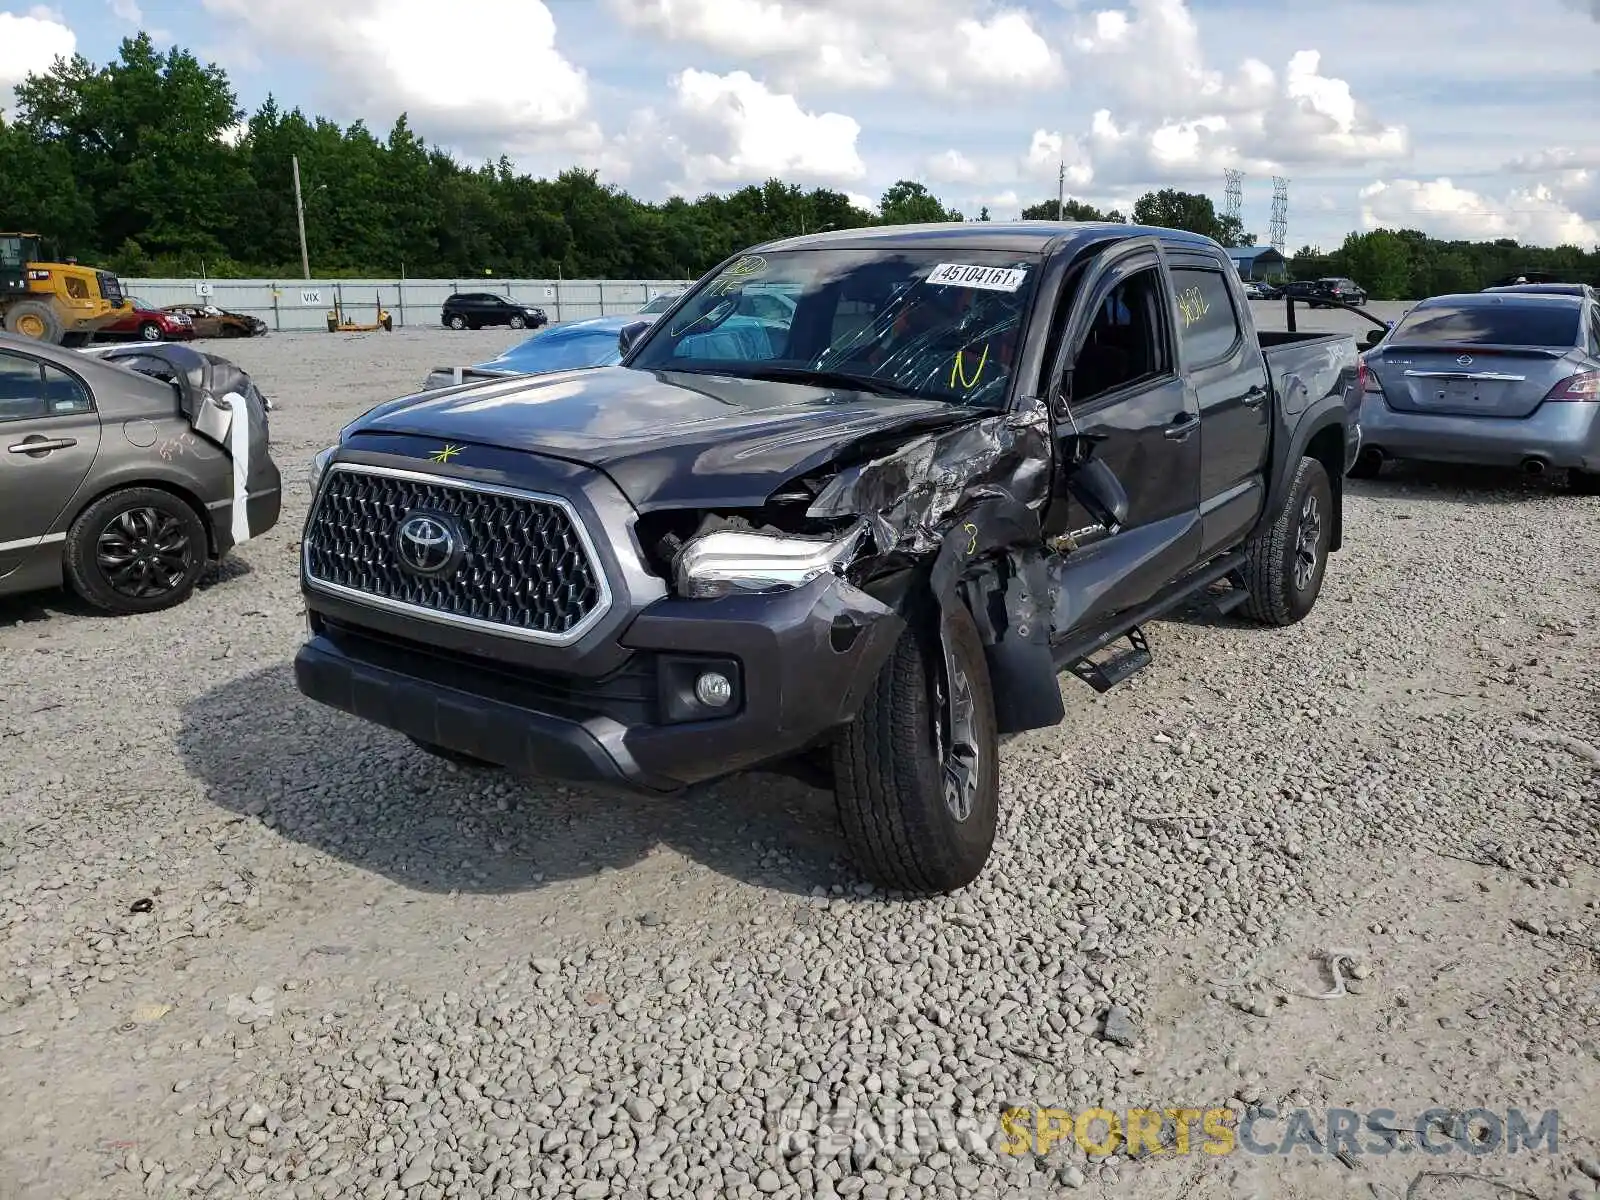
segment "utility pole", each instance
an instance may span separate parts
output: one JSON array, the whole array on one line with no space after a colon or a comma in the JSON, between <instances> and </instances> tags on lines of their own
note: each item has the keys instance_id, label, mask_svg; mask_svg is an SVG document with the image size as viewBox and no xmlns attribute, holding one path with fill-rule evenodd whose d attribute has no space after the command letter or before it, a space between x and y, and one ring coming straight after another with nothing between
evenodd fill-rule
<instances>
[{"instance_id":1,"label":"utility pole","mask_svg":"<svg viewBox=\"0 0 1600 1200\"><path fill-rule=\"evenodd\" d=\"M1058 221L1064 221L1065 177L1065 165L1063 159L1059 165L1058 178L1058 204L1057 217Z\"/></svg>"},{"instance_id":2,"label":"utility pole","mask_svg":"<svg viewBox=\"0 0 1600 1200\"><path fill-rule=\"evenodd\" d=\"M297 213L297 219L304 277L305 281L310 282L311 278L305 228L304 211L298 156L292 156L293 175Z\"/></svg>"}]
</instances>

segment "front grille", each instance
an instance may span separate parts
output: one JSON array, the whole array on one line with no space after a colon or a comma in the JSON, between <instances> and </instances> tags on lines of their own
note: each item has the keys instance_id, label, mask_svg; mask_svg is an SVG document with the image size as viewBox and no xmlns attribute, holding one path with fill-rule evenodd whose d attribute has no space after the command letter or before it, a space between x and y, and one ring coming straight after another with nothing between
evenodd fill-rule
<instances>
[{"instance_id":1,"label":"front grille","mask_svg":"<svg viewBox=\"0 0 1600 1200\"><path fill-rule=\"evenodd\" d=\"M572 509L557 498L453 481L412 472L334 464L322 486L304 538L304 566L309 582L385 607L465 626L488 627L529 640L565 644L579 638L609 607L610 594ZM452 542L459 535L456 562L437 575L423 574L405 564L400 553L400 527L414 516L432 517L449 528Z\"/></svg>"}]
</instances>

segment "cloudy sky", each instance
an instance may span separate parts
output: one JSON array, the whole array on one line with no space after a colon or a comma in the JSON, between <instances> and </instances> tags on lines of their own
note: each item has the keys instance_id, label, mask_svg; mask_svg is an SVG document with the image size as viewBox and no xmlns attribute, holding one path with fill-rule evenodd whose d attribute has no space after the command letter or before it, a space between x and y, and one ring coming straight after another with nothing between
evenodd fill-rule
<instances>
[{"instance_id":1,"label":"cloudy sky","mask_svg":"<svg viewBox=\"0 0 1600 1200\"><path fill-rule=\"evenodd\" d=\"M1245 224L1266 242L1274 173L1289 178L1289 245L1336 245L1350 229L1409 225L1443 236L1600 244L1600 0L1188 0L456 0L55 0L48 4L0 0L0 106L16 79L74 49L101 63L137 27L225 66L248 109L272 91L283 103L385 129L402 110L428 139L471 159L507 154L539 174L582 162L645 199L730 188L776 175L801 184L835 186L868 204L897 178L917 178L971 215L1015 216L1021 205L1054 197L1059 164L1066 162L1069 195L1124 208L1144 189L1171 184L1223 198L1223 169L1243 169Z\"/></svg>"}]
</instances>

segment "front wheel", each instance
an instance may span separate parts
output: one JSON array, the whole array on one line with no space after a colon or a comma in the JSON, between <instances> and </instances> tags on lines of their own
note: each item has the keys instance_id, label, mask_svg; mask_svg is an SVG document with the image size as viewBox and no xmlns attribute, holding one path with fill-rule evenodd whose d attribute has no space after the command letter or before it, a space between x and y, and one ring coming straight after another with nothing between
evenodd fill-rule
<instances>
[{"instance_id":1,"label":"front wheel","mask_svg":"<svg viewBox=\"0 0 1600 1200\"><path fill-rule=\"evenodd\" d=\"M65 543L65 570L75 592L94 607L119 615L156 612L175 606L189 597L208 562L206 532L197 513L180 497L159 489L135 487L113 492L90 505L71 526Z\"/></svg>"},{"instance_id":2,"label":"front wheel","mask_svg":"<svg viewBox=\"0 0 1600 1200\"><path fill-rule=\"evenodd\" d=\"M857 718L837 736L833 752L836 801L848 848L866 875L886 888L915 893L948 893L976 880L990 856L998 825L998 735L991 685L982 644L971 615L958 605L940 621L931 616L910 623L878 677Z\"/></svg>"},{"instance_id":3,"label":"front wheel","mask_svg":"<svg viewBox=\"0 0 1600 1200\"><path fill-rule=\"evenodd\" d=\"M160 341L162 336L160 327L155 322L143 322L138 329L138 334L141 339L148 342Z\"/></svg>"},{"instance_id":4,"label":"front wheel","mask_svg":"<svg viewBox=\"0 0 1600 1200\"><path fill-rule=\"evenodd\" d=\"M1249 618L1266 625L1285 626L1301 621L1311 610L1320 592L1331 543L1334 513L1332 483L1321 461L1303 456L1297 464L1284 504L1271 524L1259 530L1247 546L1248 562L1245 569L1249 598L1243 610Z\"/></svg>"},{"instance_id":5,"label":"front wheel","mask_svg":"<svg viewBox=\"0 0 1600 1200\"><path fill-rule=\"evenodd\" d=\"M459 331L464 330L467 326L467 321L462 315L454 315L449 318L448 323L449 327L453 330Z\"/></svg>"},{"instance_id":6,"label":"front wheel","mask_svg":"<svg viewBox=\"0 0 1600 1200\"><path fill-rule=\"evenodd\" d=\"M514 330L521 330L525 328L527 323L525 318L520 315L513 315L509 321L510 328Z\"/></svg>"}]
</instances>

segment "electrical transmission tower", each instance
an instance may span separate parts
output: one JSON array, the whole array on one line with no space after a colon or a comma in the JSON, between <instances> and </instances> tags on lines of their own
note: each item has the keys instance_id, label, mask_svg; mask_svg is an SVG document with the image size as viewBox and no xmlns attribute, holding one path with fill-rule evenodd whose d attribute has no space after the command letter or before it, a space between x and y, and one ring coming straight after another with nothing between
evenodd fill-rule
<instances>
[{"instance_id":1,"label":"electrical transmission tower","mask_svg":"<svg viewBox=\"0 0 1600 1200\"><path fill-rule=\"evenodd\" d=\"M1274 177L1273 182L1274 189L1270 225L1270 243L1273 249L1282 255L1286 244L1288 201L1288 178Z\"/></svg>"},{"instance_id":2,"label":"electrical transmission tower","mask_svg":"<svg viewBox=\"0 0 1600 1200\"><path fill-rule=\"evenodd\" d=\"M1226 181L1225 206L1225 216L1235 222L1242 220L1242 181L1245 174L1240 170L1227 168L1224 172Z\"/></svg>"}]
</instances>

